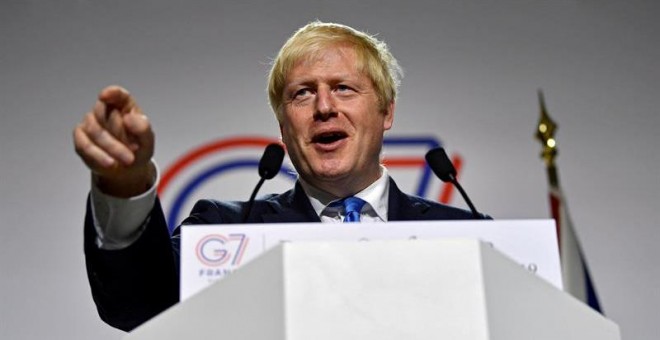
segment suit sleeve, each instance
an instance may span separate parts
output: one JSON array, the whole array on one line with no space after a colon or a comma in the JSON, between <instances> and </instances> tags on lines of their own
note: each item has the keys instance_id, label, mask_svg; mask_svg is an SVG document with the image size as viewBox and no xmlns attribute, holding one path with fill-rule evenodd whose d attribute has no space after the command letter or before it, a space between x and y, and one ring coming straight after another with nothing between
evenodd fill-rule
<instances>
[{"instance_id":1,"label":"suit sleeve","mask_svg":"<svg viewBox=\"0 0 660 340\"><path fill-rule=\"evenodd\" d=\"M129 331L178 302L179 298L178 259L178 250L173 247L159 200L157 200L149 216L143 233L134 243L125 248L117 250L105 250L98 247L95 242L96 236L90 204L88 199L84 230L84 244L87 272L93 297L100 316L107 324L125 331Z\"/></svg>"}]
</instances>

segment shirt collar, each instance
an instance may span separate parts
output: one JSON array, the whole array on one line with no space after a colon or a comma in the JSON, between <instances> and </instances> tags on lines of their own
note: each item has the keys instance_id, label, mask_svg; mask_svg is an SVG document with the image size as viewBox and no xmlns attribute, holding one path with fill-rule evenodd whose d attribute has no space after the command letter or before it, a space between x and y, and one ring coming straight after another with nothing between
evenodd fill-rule
<instances>
[{"instance_id":1,"label":"shirt collar","mask_svg":"<svg viewBox=\"0 0 660 340\"><path fill-rule=\"evenodd\" d=\"M387 169L381 165L381 176L368 187L352 196L358 197L367 202L363 209L363 213L375 214L381 220L386 222L388 214L389 184L389 177ZM326 209L338 209L335 207L331 207L330 204L343 198L338 197L314 187L300 178L299 179L302 187L308 197L313 208L317 214L321 217Z\"/></svg>"}]
</instances>

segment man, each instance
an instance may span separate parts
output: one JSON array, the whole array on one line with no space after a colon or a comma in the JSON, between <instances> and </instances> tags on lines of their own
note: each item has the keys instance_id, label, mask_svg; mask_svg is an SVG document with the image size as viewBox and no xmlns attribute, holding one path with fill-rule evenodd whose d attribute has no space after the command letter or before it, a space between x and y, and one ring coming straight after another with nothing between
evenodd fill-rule
<instances>
[{"instance_id":1,"label":"man","mask_svg":"<svg viewBox=\"0 0 660 340\"><path fill-rule=\"evenodd\" d=\"M291 191L257 200L248 219L249 223L286 222L340 222L350 220L374 221L407 220L468 219L471 213L401 193L379 162L384 132L392 127L400 68L385 44L366 34L342 25L314 22L298 30L282 47L271 69L268 88L270 103L279 123L282 139L300 179ZM153 162L154 136L149 123L132 96L123 88L112 86L103 90L92 110L74 130L74 143L77 152L92 172L93 183L85 223L85 247L89 279L100 316L108 323L121 329L130 330L178 301L179 228L170 238L155 191L157 171ZM223 202L203 200L198 202L184 224L219 223L241 223L245 202ZM344 202L357 202L358 210L352 211Z\"/></svg>"}]
</instances>

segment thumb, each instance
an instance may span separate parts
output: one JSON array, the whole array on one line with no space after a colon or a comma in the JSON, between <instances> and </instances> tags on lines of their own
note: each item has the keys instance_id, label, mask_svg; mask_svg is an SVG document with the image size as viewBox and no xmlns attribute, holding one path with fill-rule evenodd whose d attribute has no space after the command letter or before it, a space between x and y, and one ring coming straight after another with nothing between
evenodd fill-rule
<instances>
[{"instance_id":1,"label":"thumb","mask_svg":"<svg viewBox=\"0 0 660 340\"><path fill-rule=\"evenodd\" d=\"M143 159L146 157L147 160L153 156L154 144L154 134L151 128L151 125L147 116L139 112L134 108L131 112L123 117L125 127L130 137L129 148L135 152L137 157Z\"/></svg>"}]
</instances>

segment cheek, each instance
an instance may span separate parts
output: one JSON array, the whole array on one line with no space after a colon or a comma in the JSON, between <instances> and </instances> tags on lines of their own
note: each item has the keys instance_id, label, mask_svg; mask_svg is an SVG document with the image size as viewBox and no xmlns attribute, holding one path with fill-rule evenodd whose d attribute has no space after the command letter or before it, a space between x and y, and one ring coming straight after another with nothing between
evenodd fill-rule
<instances>
[{"instance_id":1,"label":"cheek","mask_svg":"<svg viewBox=\"0 0 660 340\"><path fill-rule=\"evenodd\" d=\"M280 126L280 130L282 141L285 145L288 153L293 155L295 157L299 154L302 147L300 139L300 135L296 132L295 128L289 124L282 126Z\"/></svg>"},{"instance_id":2,"label":"cheek","mask_svg":"<svg viewBox=\"0 0 660 340\"><path fill-rule=\"evenodd\" d=\"M287 150L287 152L295 152L296 147L292 140L290 138L290 132L285 129L281 129L281 133L282 141L285 145Z\"/></svg>"},{"instance_id":3,"label":"cheek","mask_svg":"<svg viewBox=\"0 0 660 340\"><path fill-rule=\"evenodd\" d=\"M295 117L286 120L286 124L282 130L282 137L287 139L291 143L303 143L306 139L307 122L302 119L295 119Z\"/></svg>"}]
</instances>

